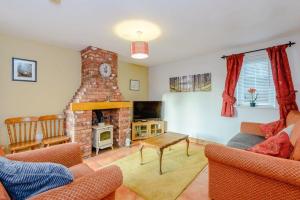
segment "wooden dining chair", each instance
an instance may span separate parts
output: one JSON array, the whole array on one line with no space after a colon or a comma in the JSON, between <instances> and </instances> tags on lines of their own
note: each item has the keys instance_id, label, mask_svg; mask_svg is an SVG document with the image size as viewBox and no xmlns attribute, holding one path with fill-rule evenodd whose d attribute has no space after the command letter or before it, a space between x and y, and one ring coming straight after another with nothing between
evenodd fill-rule
<instances>
[{"instance_id":1,"label":"wooden dining chair","mask_svg":"<svg viewBox=\"0 0 300 200\"><path fill-rule=\"evenodd\" d=\"M18 117L14 118L9 118L5 120L5 124L6 124L10 141L9 148L12 154L20 150L33 149L40 145L40 142L36 140L37 129L38 117Z\"/></svg>"},{"instance_id":2,"label":"wooden dining chair","mask_svg":"<svg viewBox=\"0 0 300 200\"><path fill-rule=\"evenodd\" d=\"M43 134L43 138L42 143L44 146L49 146L55 144L65 143L70 141L70 137L66 136L65 131L65 116L63 115L45 115L47 116L43 116L39 117L39 119L41 126Z\"/></svg>"}]
</instances>

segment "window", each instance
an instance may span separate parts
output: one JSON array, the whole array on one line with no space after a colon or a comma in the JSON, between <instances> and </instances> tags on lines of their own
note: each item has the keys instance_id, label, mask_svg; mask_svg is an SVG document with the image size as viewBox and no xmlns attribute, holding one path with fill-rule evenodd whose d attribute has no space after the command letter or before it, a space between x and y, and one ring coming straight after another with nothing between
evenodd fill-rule
<instances>
[{"instance_id":1,"label":"window","mask_svg":"<svg viewBox=\"0 0 300 200\"><path fill-rule=\"evenodd\" d=\"M249 88L255 88L257 95L256 105L261 106L266 106L275 107L275 91L270 62L267 52L256 52L258 53L247 54L245 55L243 65L241 70L239 79L237 85L236 91L237 105L245 105L249 106L250 102L251 96L248 92Z\"/></svg>"}]
</instances>

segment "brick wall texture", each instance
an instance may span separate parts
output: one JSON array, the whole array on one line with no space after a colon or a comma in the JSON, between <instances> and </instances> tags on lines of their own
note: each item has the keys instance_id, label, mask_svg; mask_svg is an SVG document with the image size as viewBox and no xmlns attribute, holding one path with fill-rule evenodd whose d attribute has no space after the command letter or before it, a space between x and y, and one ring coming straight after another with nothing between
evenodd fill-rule
<instances>
[{"instance_id":1,"label":"brick wall texture","mask_svg":"<svg viewBox=\"0 0 300 200\"><path fill-rule=\"evenodd\" d=\"M70 110L70 103L91 102L101 102L109 100L112 101L124 101L123 97L119 89L117 79L118 77L117 70L118 57L116 53L89 46L81 51L82 66L81 73L81 84L68 104L65 113L67 118L66 123L66 130L72 141L80 144L84 157L88 157L91 155L92 147L92 111L76 111L74 112ZM119 109L103 110L102 112L107 123L114 125L114 131L113 135L114 139L114 145L119 146L124 146L126 137L130 127L130 110L126 108ZM108 77L103 77L100 75L99 68L102 63L110 64L111 68L111 75Z\"/></svg>"}]
</instances>

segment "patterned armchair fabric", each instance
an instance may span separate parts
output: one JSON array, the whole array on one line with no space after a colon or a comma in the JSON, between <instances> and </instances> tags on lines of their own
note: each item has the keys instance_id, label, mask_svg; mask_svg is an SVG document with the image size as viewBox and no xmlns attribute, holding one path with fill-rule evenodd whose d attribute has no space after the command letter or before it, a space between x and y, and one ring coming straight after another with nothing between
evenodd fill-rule
<instances>
[{"instance_id":1,"label":"patterned armchair fabric","mask_svg":"<svg viewBox=\"0 0 300 200\"><path fill-rule=\"evenodd\" d=\"M93 200L97 200L102 199L108 196L116 190L122 183L122 174L117 166L111 166L104 168L93 173L75 180L74 182L65 186L54 189L40 194L30 199L35 200L44 200L48 199L55 200L80 200L84 199Z\"/></svg>"},{"instance_id":2,"label":"patterned armchair fabric","mask_svg":"<svg viewBox=\"0 0 300 200\"><path fill-rule=\"evenodd\" d=\"M78 144L74 143L68 143L66 144L61 145L57 145L47 148L37 149L32 151L28 151L12 154L6 156L8 159L21 161L30 162L49 162L58 163L63 165L67 167L71 167L78 164L82 163L82 160L80 148Z\"/></svg>"},{"instance_id":3,"label":"patterned armchair fabric","mask_svg":"<svg viewBox=\"0 0 300 200\"><path fill-rule=\"evenodd\" d=\"M209 194L212 199L217 200L225 200L229 199L236 200L260 199L271 200L295 200L300 199L300 162L291 160L258 154L246 151L213 144L214 145L207 145L205 151L209 161Z\"/></svg>"},{"instance_id":4,"label":"patterned armchair fabric","mask_svg":"<svg viewBox=\"0 0 300 200\"><path fill-rule=\"evenodd\" d=\"M36 162L52 162L62 164L69 168L73 173L72 169L76 169L76 173L81 175L78 177L71 183L67 185L50 190L30 198L36 200L44 200L48 199L55 200L73 200L86 199L95 200L104 199L109 200L114 199L115 194L115 190L122 184L123 179L121 170L116 166L111 166L103 168L97 171L93 171L92 169L88 169L82 162L81 153L79 145L75 143L69 143L67 144L63 144L41 149L8 155L7 154L7 158L14 160ZM80 167L84 172L85 173L80 173ZM10 200L6 198L5 200Z\"/></svg>"}]
</instances>

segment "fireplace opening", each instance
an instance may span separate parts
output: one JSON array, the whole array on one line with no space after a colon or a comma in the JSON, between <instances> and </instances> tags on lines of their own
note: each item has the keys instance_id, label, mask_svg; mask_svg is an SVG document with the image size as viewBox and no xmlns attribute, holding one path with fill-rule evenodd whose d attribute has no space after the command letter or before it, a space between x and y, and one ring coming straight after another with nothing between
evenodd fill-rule
<instances>
[{"instance_id":1,"label":"fireplace opening","mask_svg":"<svg viewBox=\"0 0 300 200\"><path fill-rule=\"evenodd\" d=\"M103 114L101 110L93 110L92 113L92 125L95 126L99 125L99 123L104 123L104 119Z\"/></svg>"}]
</instances>

